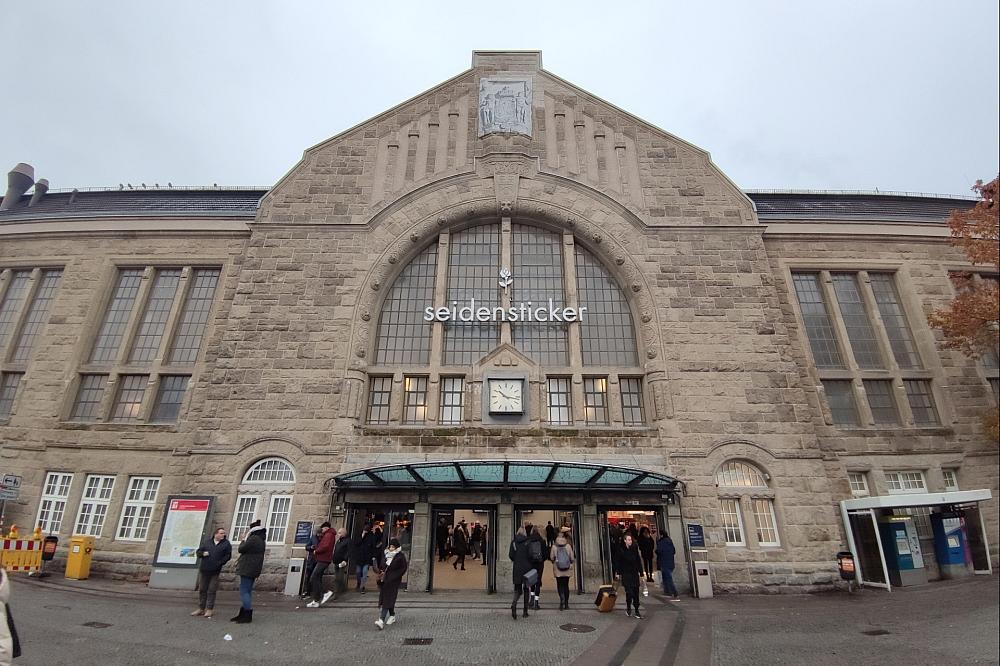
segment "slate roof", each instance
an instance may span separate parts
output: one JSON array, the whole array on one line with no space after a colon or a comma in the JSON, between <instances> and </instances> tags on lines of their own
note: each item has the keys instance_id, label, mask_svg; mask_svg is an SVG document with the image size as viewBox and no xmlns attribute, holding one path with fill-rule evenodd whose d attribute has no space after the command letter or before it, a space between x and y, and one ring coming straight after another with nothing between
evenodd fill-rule
<instances>
[{"instance_id":1,"label":"slate roof","mask_svg":"<svg viewBox=\"0 0 1000 666\"><path fill-rule=\"evenodd\" d=\"M896 221L942 223L946 221L952 210L973 208L977 200L969 198L958 198L935 195L886 194L855 192L772 192L748 191L747 195L754 201L760 220L837 220Z\"/></svg>"}]
</instances>

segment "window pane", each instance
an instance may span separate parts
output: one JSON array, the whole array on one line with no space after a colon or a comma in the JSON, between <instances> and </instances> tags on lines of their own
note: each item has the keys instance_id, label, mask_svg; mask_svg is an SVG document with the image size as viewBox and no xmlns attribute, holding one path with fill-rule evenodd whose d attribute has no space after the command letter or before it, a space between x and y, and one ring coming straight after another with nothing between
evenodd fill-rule
<instances>
[{"instance_id":1,"label":"window pane","mask_svg":"<svg viewBox=\"0 0 1000 666\"><path fill-rule=\"evenodd\" d=\"M430 359L431 336L433 324L424 320L424 308L434 305L434 290L437 260L437 243L426 249L406 266L394 282L382 307L376 345L376 364L427 364Z\"/></svg>"},{"instance_id":2,"label":"window pane","mask_svg":"<svg viewBox=\"0 0 1000 666\"><path fill-rule=\"evenodd\" d=\"M108 375L82 375L76 399L70 417L73 421L91 421L100 419L99 410L108 378Z\"/></svg>"},{"instance_id":3,"label":"window pane","mask_svg":"<svg viewBox=\"0 0 1000 666\"><path fill-rule=\"evenodd\" d=\"M807 335L817 368L843 368L844 364L840 354L830 317L823 297L818 274L806 273L797 273L793 276L793 283L805 326Z\"/></svg>"},{"instance_id":4,"label":"window pane","mask_svg":"<svg viewBox=\"0 0 1000 666\"><path fill-rule=\"evenodd\" d=\"M101 537L115 481L115 476L97 475L88 475L85 481L85 486L74 533Z\"/></svg>"},{"instance_id":5,"label":"window pane","mask_svg":"<svg viewBox=\"0 0 1000 666\"><path fill-rule=\"evenodd\" d=\"M547 306L550 300L555 307L565 306L563 277L562 238L560 234L520 224L513 224L511 237L514 281L511 287L511 299L513 303L530 302L533 308ZM533 321L511 323L513 345L542 365L557 366L568 364L568 323L548 323Z\"/></svg>"},{"instance_id":6,"label":"window pane","mask_svg":"<svg viewBox=\"0 0 1000 666\"><path fill-rule=\"evenodd\" d=\"M267 541L270 543L283 543L285 540L290 513L290 509L292 498L289 496L272 496L271 503L267 523Z\"/></svg>"},{"instance_id":7,"label":"window pane","mask_svg":"<svg viewBox=\"0 0 1000 666\"><path fill-rule=\"evenodd\" d=\"M848 380L822 380L834 424L841 426L859 426L859 418L853 390L852 382Z\"/></svg>"},{"instance_id":8,"label":"window pane","mask_svg":"<svg viewBox=\"0 0 1000 666\"><path fill-rule=\"evenodd\" d=\"M869 491L866 476L864 473L852 472L847 474L852 494L856 496L865 496L869 494Z\"/></svg>"},{"instance_id":9,"label":"window pane","mask_svg":"<svg viewBox=\"0 0 1000 666\"><path fill-rule=\"evenodd\" d=\"M780 545L776 526L776 522L774 512L773 501L769 499L751 499L758 543L763 546L775 546Z\"/></svg>"},{"instance_id":10,"label":"window pane","mask_svg":"<svg viewBox=\"0 0 1000 666\"><path fill-rule=\"evenodd\" d=\"M956 471L953 469L943 469L942 472L944 483L946 491L955 491L959 490Z\"/></svg>"},{"instance_id":11,"label":"window pane","mask_svg":"<svg viewBox=\"0 0 1000 666\"><path fill-rule=\"evenodd\" d=\"M30 270L13 271L10 278L9 285L0 304L0 357L5 349L6 344L12 333L25 297L31 274Z\"/></svg>"},{"instance_id":12,"label":"window pane","mask_svg":"<svg viewBox=\"0 0 1000 666\"><path fill-rule=\"evenodd\" d=\"M237 500L237 504L234 516L233 526L231 534L233 542L242 540L249 528L250 523L254 521L256 514L257 506L259 498L254 496L240 496Z\"/></svg>"},{"instance_id":13,"label":"window pane","mask_svg":"<svg viewBox=\"0 0 1000 666\"><path fill-rule=\"evenodd\" d=\"M441 377L441 394L439 423L448 425L460 424L464 417L464 377Z\"/></svg>"},{"instance_id":14,"label":"window pane","mask_svg":"<svg viewBox=\"0 0 1000 666\"><path fill-rule=\"evenodd\" d=\"M856 361L860 368L869 369L885 368L874 331L860 294L856 275L852 273L835 273L831 275L834 290Z\"/></svg>"},{"instance_id":15,"label":"window pane","mask_svg":"<svg viewBox=\"0 0 1000 666\"><path fill-rule=\"evenodd\" d=\"M120 520L117 538L121 540L143 541L147 538L160 481L158 477L132 477L129 482L129 487L123 507L122 515Z\"/></svg>"},{"instance_id":16,"label":"window pane","mask_svg":"<svg viewBox=\"0 0 1000 666\"><path fill-rule=\"evenodd\" d=\"M140 420L141 407L149 377L148 375L122 375L118 377L119 387L111 415L111 422L135 422Z\"/></svg>"},{"instance_id":17,"label":"window pane","mask_svg":"<svg viewBox=\"0 0 1000 666\"><path fill-rule=\"evenodd\" d=\"M898 508L893 510L893 514L901 516L906 515L911 516L919 538L924 539L928 539L933 538L933 532L930 521L930 507L920 507Z\"/></svg>"},{"instance_id":18,"label":"window pane","mask_svg":"<svg viewBox=\"0 0 1000 666\"><path fill-rule=\"evenodd\" d=\"M500 224L477 226L450 235L447 306L460 308L468 306L470 299L475 298L477 308L481 306L491 308L501 306L501 291L498 283L500 264ZM449 321L444 324L444 363L448 365L470 365L491 351L499 343L500 325L496 323Z\"/></svg>"},{"instance_id":19,"label":"window pane","mask_svg":"<svg viewBox=\"0 0 1000 666\"><path fill-rule=\"evenodd\" d=\"M158 270L133 346L130 358L130 362L149 362L155 358L162 340L170 310L173 303L182 272L178 269Z\"/></svg>"},{"instance_id":20,"label":"window pane","mask_svg":"<svg viewBox=\"0 0 1000 666\"><path fill-rule=\"evenodd\" d=\"M571 393L571 380L567 377L549 377L547 381L547 422L553 425L572 425Z\"/></svg>"},{"instance_id":21,"label":"window pane","mask_svg":"<svg viewBox=\"0 0 1000 666\"><path fill-rule=\"evenodd\" d=\"M742 523L739 511L739 501L736 499L720 499L721 507L720 517L725 541L727 545L744 545L744 541L742 531Z\"/></svg>"},{"instance_id":22,"label":"window pane","mask_svg":"<svg viewBox=\"0 0 1000 666\"><path fill-rule=\"evenodd\" d=\"M919 471L907 471L903 472L887 471L885 474L887 485L890 493L894 494L899 493L926 492L926 484L924 478L923 473Z\"/></svg>"},{"instance_id":23,"label":"window pane","mask_svg":"<svg viewBox=\"0 0 1000 666\"><path fill-rule=\"evenodd\" d=\"M11 357L13 362L23 362L28 360L31 350L40 331L48 320L50 307L62 275L62 270L47 270L42 272L41 282L27 311L18 340Z\"/></svg>"},{"instance_id":24,"label":"window pane","mask_svg":"<svg viewBox=\"0 0 1000 666\"><path fill-rule=\"evenodd\" d=\"M763 474L755 467L740 461L728 461L721 465L716 475L716 484L721 487L756 487L767 488L768 484Z\"/></svg>"},{"instance_id":25,"label":"window pane","mask_svg":"<svg viewBox=\"0 0 1000 666\"><path fill-rule=\"evenodd\" d=\"M40 527L43 533L54 534L60 531L66 505L66 501L72 484L73 475L67 473L49 472L46 477L40 501L38 516L35 524Z\"/></svg>"},{"instance_id":26,"label":"window pane","mask_svg":"<svg viewBox=\"0 0 1000 666\"><path fill-rule=\"evenodd\" d=\"M938 425L940 422L933 399L930 382L926 380L904 380L904 384L915 425L921 426Z\"/></svg>"},{"instance_id":27,"label":"window pane","mask_svg":"<svg viewBox=\"0 0 1000 666\"><path fill-rule=\"evenodd\" d=\"M0 377L0 421L9 418L12 412L13 405L22 375L22 373L3 373Z\"/></svg>"},{"instance_id":28,"label":"window pane","mask_svg":"<svg viewBox=\"0 0 1000 666\"><path fill-rule=\"evenodd\" d=\"M644 416L642 390L642 378L630 377L625 378L620 378L620 384L623 413L623 420L626 425L642 425L645 421Z\"/></svg>"},{"instance_id":29,"label":"window pane","mask_svg":"<svg viewBox=\"0 0 1000 666\"><path fill-rule=\"evenodd\" d=\"M869 404L876 425L897 425L901 422L896 404L892 382L887 380L864 380L863 383Z\"/></svg>"},{"instance_id":30,"label":"window pane","mask_svg":"<svg viewBox=\"0 0 1000 666\"><path fill-rule=\"evenodd\" d=\"M588 424L604 425L608 423L607 386L607 378L601 377L592 377L590 378L584 378L585 418Z\"/></svg>"},{"instance_id":31,"label":"window pane","mask_svg":"<svg viewBox=\"0 0 1000 666\"><path fill-rule=\"evenodd\" d=\"M904 312L900 303L892 273L870 273L869 277L874 296L886 331L893 354L899 367L906 369L922 367Z\"/></svg>"},{"instance_id":32,"label":"window pane","mask_svg":"<svg viewBox=\"0 0 1000 666\"><path fill-rule=\"evenodd\" d=\"M152 422L164 422L171 423L177 421L189 380L189 376L161 376L158 391L151 418Z\"/></svg>"},{"instance_id":33,"label":"window pane","mask_svg":"<svg viewBox=\"0 0 1000 666\"><path fill-rule=\"evenodd\" d=\"M220 274L220 269L195 269L192 273L192 281L180 316L176 334L172 346L169 362L173 364L190 364L196 361L206 328Z\"/></svg>"},{"instance_id":34,"label":"window pane","mask_svg":"<svg viewBox=\"0 0 1000 666\"><path fill-rule=\"evenodd\" d=\"M290 464L284 460L277 458L269 458L255 463L246 473L243 479L243 483L295 483L295 478L294 471Z\"/></svg>"},{"instance_id":35,"label":"window pane","mask_svg":"<svg viewBox=\"0 0 1000 666\"><path fill-rule=\"evenodd\" d=\"M577 245L575 253L579 305L588 309L581 317L580 329L582 360L585 365L622 366L634 366L638 364L636 340L631 311L625 298L612 276L589 252Z\"/></svg>"},{"instance_id":36,"label":"window pane","mask_svg":"<svg viewBox=\"0 0 1000 666\"><path fill-rule=\"evenodd\" d=\"M390 413L390 405L392 386L392 377L385 376L383 377L371 377L369 394L367 423L385 425L389 423Z\"/></svg>"},{"instance_id":37,"label":"window pane","mask_svg":"<svg viewBox=\"0 0 1000 666\"><path fill-rule=\"evenodd\" d=\"M424 423L426 419L427 395L427 377L404 377L404 408L403 423L408 424L417 424Z\"/></svg>"},{"instance_id":38,"label":"window pane","mask_svg":"<svg viewBox=\"0 0 1000 666\"><path fill-rule=\"evenodd\" d=\"M90 358L91 362L104 362L116 360L128 321L138 293L142 277L142 269L126 269L120 271L114 294L106 312Z\"/></svg>"}]
</instances>

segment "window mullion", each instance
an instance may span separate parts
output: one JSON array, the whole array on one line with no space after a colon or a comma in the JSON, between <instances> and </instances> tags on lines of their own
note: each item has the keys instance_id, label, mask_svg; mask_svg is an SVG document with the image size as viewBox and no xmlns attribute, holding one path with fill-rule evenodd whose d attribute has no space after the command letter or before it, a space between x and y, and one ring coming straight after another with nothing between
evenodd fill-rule
<instances>
[{"instance_id":1,"label":"window mullion","mask_svg":"<svg viewBox=\"0 0 1000 666\"><path fill-rule=\"evenodd\" d=\"M503 217L501 220L501 251L500 255L501 261L501 268L507 268L509 271L513 265L512 248L512 225L510 217ZM501 324L501 335L500 340L501 344L512 344L512 328L510 322L504 321ZM510 287L501 290L501 306L505 308L511 307ZM515 275L515 279L519 277Z\"/></svg>"},{"instance_id":2,"label":"window mullion","mask_svg":"<svg viewBox=\"0 0 1000 666\"><path fill-rule=\"evenodd\" d=\"M141 324L156 275L155 267L146 267L143 272L138 291L134 302L115 358L112 362L118 366L128 365L128 362L135 336Z\"/></svg>"},{"instance_id":3,"label":"window mullion","mask_svg":"<svg viewBox=\"0 0 1000 666\"><path fill-rule=\"evenodd\" d=\"M447 306L450 233L443 230L438 237L437 260L434 286L433 301L434 308ZM443 361L444 322L435 320L432 325L432 336L430 360L432 371L438 371Z\"/></svg>"},{"instance_id":4,"label":"window mullion","mask_svg":"<svg viewBox=\"0 0 1000 666\"><path fill-rule=\"evenodd\" d=\"M564 231L562 247L563 271L563 284L567 307L579 308L579 299L576 273L575 244L574 236L570 233ZM578 321L568 325L568 340L569 362L571 367L578 368L582 366L582 357L580 333L580 325Z\"/></svg>"}]
</instances>

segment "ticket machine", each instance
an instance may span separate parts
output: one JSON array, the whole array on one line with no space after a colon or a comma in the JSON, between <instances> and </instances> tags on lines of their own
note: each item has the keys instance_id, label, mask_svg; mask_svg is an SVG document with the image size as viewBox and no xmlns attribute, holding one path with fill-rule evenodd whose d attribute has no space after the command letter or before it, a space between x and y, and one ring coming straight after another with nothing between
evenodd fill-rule
<instances>
[{"instance_id":1,"label":"ticket machine","mask_svg":"<svg viewBox=\"0 0 1000 666\"><path fill-rule=\"evenodd\" d=\"M942 577L946 579L956 578L971 575L971 570L967 563L968 545L961 512L944 512L931 514L930 518L934 536L935 553Z\"/></svg>"},{"instance_id":2,"label":"ticket machine","mask_svg":"<svg viewBox=\"0 0 1000 666\"><path fill-rule=\"evenodd\" d=\"M920 547L919 538L911 516L887 516L879 519L879 533L891 584L895 586L907 586L927 583L928 579Z\"/></svg>"}]
</instances>

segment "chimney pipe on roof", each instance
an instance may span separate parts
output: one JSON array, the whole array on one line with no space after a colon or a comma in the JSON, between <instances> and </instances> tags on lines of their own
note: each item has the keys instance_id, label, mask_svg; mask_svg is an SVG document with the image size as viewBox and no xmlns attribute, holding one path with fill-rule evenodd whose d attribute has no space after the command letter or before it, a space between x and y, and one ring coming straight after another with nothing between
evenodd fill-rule
<instances>
[{"instance_id":1,"label":"chimney pipe on roof","mask_svg":"<svg viewBox=\"0 0 1000 666\"><path fill-rule=\"evenodd\" d=\"M34 181L34 171L33 167L25 163L18 163L8 174L8 186L2 202L0 202L0 210L7 210L13 208L23 194L30 188Z\"/></svg>"},{"instance_id":2,"label":"chimney pipe on roof","mask_svg":"<svg viewBox=\"0 0 1000 666\"><path fill-rule=\"evenodd\" d=\"M33 193L28 205L29 207L33 206L45 195L49 188L49 182L45 179L39 179L35 184Z\"/></svg>"}]
</instances>

